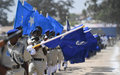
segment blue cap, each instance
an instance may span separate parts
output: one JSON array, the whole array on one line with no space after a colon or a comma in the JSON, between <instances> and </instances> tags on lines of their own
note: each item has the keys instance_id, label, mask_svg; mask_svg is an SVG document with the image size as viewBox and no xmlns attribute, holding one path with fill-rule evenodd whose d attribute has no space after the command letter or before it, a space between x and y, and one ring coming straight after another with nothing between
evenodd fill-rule
<instances>
[{"instance_id":1,"label":"blue cap","mask_svg":"<svg viewBox=\"0 0 120 75\"><path fill-rule=\"evenodd\" d=\"M41 31L37 28L36 28L31 32L39 31Z\"/></svg>"},{"instance_id":2,"label":"blue cap","mask_svg":"<svg viewBox=\"0 0 120 75\"><path fill-rule=\"evenodd\" d=\"M49 31L51 32L55 31L53 30L53 29Z\"/></svg>"},{"instance_id":3,"label":"blue cap","mask_svg":"<svg viewBox=\"0 0 120 75\"><path fill-rule=\"evenodd\" d=\"M47 29L46 28L45 33L51 30Z\"/></svg>"},{"instance_id":4,"label":"blue cap","mask_svg":"<svg viewBox=\"0 0 120 75\"><path fill-rule=\"evenodd\" d=\"M97 38L99 36L96 34L92 36L96 37L94 38Z\"/></svg>"},{"instance_id":5,"label":"blue cap","mask_svg":"<svg viewBox=\"0 0 120 75\"><path fill-rule=\"evenodd\" d=\"M10 34L18 31L18 29L13 29L11 30L10 30L6 33L9 34Z\"/></svg>"},{"instance_id":6,"label":"blue cap","mask_svg":"<svg viewBox=\"0 0 120 75\"><path fill-rule=\"evenodd\" d=\"M85 31L89 30L89 28L87 27L85 27L84 30Z\"/></svg>"}]
</instances>

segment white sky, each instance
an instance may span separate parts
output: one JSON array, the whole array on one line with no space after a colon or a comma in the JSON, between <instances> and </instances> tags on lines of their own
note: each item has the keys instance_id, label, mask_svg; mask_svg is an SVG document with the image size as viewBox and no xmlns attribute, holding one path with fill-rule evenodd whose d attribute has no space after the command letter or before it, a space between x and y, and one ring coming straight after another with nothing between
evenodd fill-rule
<instances>
[{"instance_id":1,"label":"white sky","mask_svg":"<svg viewBox=\"0 0 120 75\"><path fill-rule=\"evenodd\" d=\"M81 11L87 7L84 6L84 2L85 4L86 0L74 0L75 3L73 4L74 8L70 9L70 12L73 13L78 13L76 14L83 12ZM8 20L11 21L14 19L16 13L17 3L18 0L14 0L15 2L15 6L11 7L11 9L13 12L8 13Z\"/></svg>"}]
</instances>

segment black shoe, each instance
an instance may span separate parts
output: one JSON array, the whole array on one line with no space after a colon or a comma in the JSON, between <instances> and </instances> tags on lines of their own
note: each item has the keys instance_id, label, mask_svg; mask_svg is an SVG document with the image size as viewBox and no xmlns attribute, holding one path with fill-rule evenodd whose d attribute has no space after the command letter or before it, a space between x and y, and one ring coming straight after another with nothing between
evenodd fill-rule
<instances>
[{"instance_id":1,"label":"black shoe","mask_svg":"<svg viewBox=\"0 0 120 75\"><path fill-rule=\"evenodd\" d=\"M66 67L65 66L64 71L66 71Z\"/></svg>"},{"instance_id":2,"label":"black shoe","mask_svg":"<svg viewBox=\"0 0 120 75\"><path fill-rule=\"evenodd\" d=\"M57 69L60 71L61 71L61 69Z\"/></svg>"},{"instance_id":3,"label":"black shoe","mask_svg":"<svg viewBox=\"0 0 120 75\"><path fill-rule=\"evenodd\" d=\"M53 72L51 75L55 75Z\"/></svg>"},{"instance_id":4,"label":"black shoe","mask_svg":"<svg viewBox=\"0 0 120 75\"><path fill-rule=\"evenodd\" d=\"M47 74L47 68L44 73Z\"/></svg>"}]
</instances>

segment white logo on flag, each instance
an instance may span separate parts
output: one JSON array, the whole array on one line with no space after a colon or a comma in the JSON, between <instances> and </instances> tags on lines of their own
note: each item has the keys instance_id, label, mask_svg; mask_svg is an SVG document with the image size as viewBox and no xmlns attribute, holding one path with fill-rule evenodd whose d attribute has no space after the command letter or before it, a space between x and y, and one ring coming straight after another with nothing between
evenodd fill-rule
<instances>
[{"instance_id":1,"label":"white logo on flag","mask_svg":"<svg viewBox=\"0 0 120 75\"><path fill-rule=\"evenodd\" d=\"M76 45L85 45L87 43L85 41L79 42L81 41L76 41Z\"/></svg>"}]
</instances>

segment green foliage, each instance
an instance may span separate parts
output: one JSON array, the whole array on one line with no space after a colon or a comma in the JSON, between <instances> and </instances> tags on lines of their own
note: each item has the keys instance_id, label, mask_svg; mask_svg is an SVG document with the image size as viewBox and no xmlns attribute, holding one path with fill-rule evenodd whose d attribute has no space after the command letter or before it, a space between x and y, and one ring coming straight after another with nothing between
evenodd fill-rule
<instances>
[{"instance_id":1,"label":"green foliage","mask_svg":"<svg viewBox=\"0 0 120 75\"><path fill-rule=\"evenodd\" d=\"M14 0L0 0L0 25L6 26L4 25L9 25L9 23L7 19L7 15L6 10L8 12L12 12L9 7L14 5Z\"/></svg>"},{"instance_id":2,"label":"green foliage","mask_svg":"<svg viewBox=\"0 0 120 75\"><path fill-rule=\"evenodd\" d=\"M96 19L101 20L108 23L117 23L115 24L120 23L119 19L120 19L119 15L120 17L120 15L119 11L120 13L120 3L119 5L120 1L120 0L103 0L102 3L98 4L100 3L97 3L97 0L91 0L91 2L90 2L88 7L87 10L91 16L92 16Z\"/></svg>"},{"instance_id":3,"label":"green foliage","mask_svg":"<svg viewBox=\"0 0 120 75\"><path fill-rule=\"evenodd\" d=\"M67 15L68 17L69 13L69 9L73 7L72 4L73 6L74 1L72 0L65 0L67 1L61 0L56 1L54 0L27 0L28 4L29 3L36 8L37 8L38 11L42 11L44 16L47 14L45 13L50 13L48 14L54 17L58 17L59 18L61 23L63 24L65 22L66 18Z\"/></svg>"},{"instance_id":4,"label":"green foliage","mask_svg":"<svg viewBox=\"0 0 120 75\"><path fill-rule=\"evenodd\" d=\"M112 23L117 24L117 26L118 30L117 28L118 31L116 32L120 32L120 0L103 0L102 3L98 3L99 0L89 0L91 1L87 1L88 6L87 10L91 17L92 15L96 20L100 20L107 23ZM120 33L117 33L119 34L120 34Z\"/></svg>"},{"instance_id":5,"label":"green foliage","mask_svg":"<svg viewBox=\"0 0 120 75\"><path fill-rule=\"evenodd\" d=\"M80 17L80 15L74 14L70 14L69 17L69 21L71 26L73 26L79 23L78 22L78 21Z\"/></svg>"}]
</instances>

